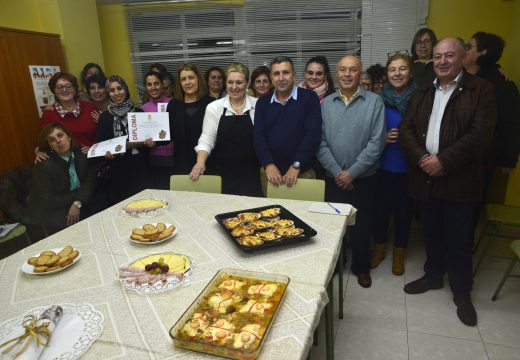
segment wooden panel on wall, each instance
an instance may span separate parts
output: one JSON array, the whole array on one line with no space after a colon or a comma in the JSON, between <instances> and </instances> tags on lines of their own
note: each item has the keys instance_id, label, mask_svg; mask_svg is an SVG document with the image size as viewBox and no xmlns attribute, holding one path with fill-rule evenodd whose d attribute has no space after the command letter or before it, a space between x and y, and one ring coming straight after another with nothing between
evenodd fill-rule
<instances>
[{"instance_id":1,"label":"wooden panel on wall","mask_svg":"<svg viewBox=\"0 0 520 360\"><path fill-rule=\"evenodd\" d=\"M0 133L0 172L6 169L31 163L34 159L34 149L39 131L39 118L28 66L33 64L40 65L58 65L64 71L65 61L59 35L25 31L0 27L0 79L0 103L2 107L0 116L1 120Z\"/></svg>"}]
</instances>

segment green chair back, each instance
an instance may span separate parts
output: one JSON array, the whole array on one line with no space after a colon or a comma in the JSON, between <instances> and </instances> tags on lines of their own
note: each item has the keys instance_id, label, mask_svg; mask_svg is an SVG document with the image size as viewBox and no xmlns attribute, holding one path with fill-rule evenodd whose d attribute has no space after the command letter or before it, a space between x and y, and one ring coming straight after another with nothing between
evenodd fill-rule
<instances>
[{"instance_id":1,"label":"green chair back","mask_svg":"<svg viewBox=\"0 0 520 360\"><path fill-rule=\"evenodd\" d=\"M185 191L201 192L210 193L222 193L222 180L220 176L210 175L203 175L199 177L197 181L193 181L188 175L174 175L170 177L170 190Z\"/></svg>"},{"instance_id":2,"label":"green chair back","mask_svg":"<svg viewBox=\"0 0 520 360\"><path fill-rule=\"evenodd\" d=\"M267 185L267 197L269 198L288 199L314 201L325 201L325 184L324 180L314 179L298 179L296 184L290 188L285 185L283 185L276 187L269 183Z\"/></svg>"}]
</instances>

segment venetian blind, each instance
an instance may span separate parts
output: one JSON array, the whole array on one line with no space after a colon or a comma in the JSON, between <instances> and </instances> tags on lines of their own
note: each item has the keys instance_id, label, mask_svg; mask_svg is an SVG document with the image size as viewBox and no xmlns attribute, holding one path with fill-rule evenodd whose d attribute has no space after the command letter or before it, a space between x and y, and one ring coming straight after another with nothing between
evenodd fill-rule
<instances>
[{"instance_id":1,"label":"venetian blind","mask_svg":"<svg viewBox=\"0 0 520 360\"><path fill-rule=\"evenodd\" d=\"M230 62L239 61L247 65L251 71L259 65L268 65L274 56L281 55L290 56L294 62L298 82L302 80L306 61L316 55L327 56L333 72L335 63L346 54L360 55L366 66L378 62L385 63L388 52L404 48L409 49L414 33L424 22L427 14L428 0L231 0L180 0L158 1L128 0L124 2L131 45L131 57L136 76L139 93L143 91L141 80L151 64L156 62L163 63L174 77L179 66L186 62L195 62L204 73L210 66L227 66Z\"/></svg>"},{"instance_id":2,"label":"venetian blind","mask_svg":"<svg viewBox=\"0 0 520 360\"><path fill-rule=\"evenodd\" d=\"M167 2L148 5L127 3L125 7L132 51L131 56L140 93L143 89L140 80L153 62L163 63L174 76L179 66L186 61L194 62L204 73L210 66L225 66L234 61L240 61L247 65L251 71L258 66L270 63L274 56L285 55L293 59L298 81L302 81L305 62L315 55L323 55L327 57L332 67L345 54L360 54L361 36L361 0L241 0L224 1Z\"/></svg>"}]
</instances>

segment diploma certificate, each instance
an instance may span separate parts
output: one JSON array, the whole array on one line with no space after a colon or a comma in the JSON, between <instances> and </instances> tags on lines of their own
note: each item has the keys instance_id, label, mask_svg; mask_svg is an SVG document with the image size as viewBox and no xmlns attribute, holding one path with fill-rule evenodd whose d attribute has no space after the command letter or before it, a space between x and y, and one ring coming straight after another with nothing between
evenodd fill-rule
<instances>
[{"instance_id":1,"label":"diploma certificate","mask_svg":"<svg viewBox=\"0 0 520 360\"><path fill-rule=\"evenodd\" d=\"M126 143L128 139L128 136L123 136L111 139L92 145L89 149L87 157L89 158L105 156L107 150L113 154L126 153Z\"/></svg>"},{"instance_id":2,"label":"diploma certificate","mask_svg":"<svg viewBox=\"0 0 520 360\"><path fill-rule=\"evenodd\" d=\"M170 140L169 115L165 112L142 112L134 113L130 112L128 116L129 142L140 142L150 138L155 141L161 141Z\"/></svg>"}]
</instances>

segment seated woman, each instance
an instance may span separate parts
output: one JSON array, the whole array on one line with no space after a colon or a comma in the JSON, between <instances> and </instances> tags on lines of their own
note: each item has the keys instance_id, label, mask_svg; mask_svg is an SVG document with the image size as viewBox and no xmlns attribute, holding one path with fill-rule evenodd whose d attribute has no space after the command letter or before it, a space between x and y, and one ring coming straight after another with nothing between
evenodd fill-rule
<instances>
[{"instance_id":1,"label":"seated woman","mask_svg":"<svg viewBox=\"0 0 520 360\"><path fill-rule=\"evenodd\" d=\"M222 192L226 194L232 194L250 196L262 196L260 181L260 165L253 146L253 127L256 98L246 95L246 91L248 86L249 72L246 66L240 63L232 63L226 69L224 78L227 92L226 96L209 104L206 110L202 132L196 148L197 154L197 162L190 173L190 177L195 181L206 171L206 160L210 153L214 153L216 164L216 171L222 178Z\"/></svg>"},{"instance_id":2,"label":"seated woman","mask_svg":"<svg viewBox=\"0 0 520 360\"><path fill-rule=\"evenodd\" d=\"M76 145L80 147L85 154L88 150L88 148L96 142L95 137L97 122L93 115L96 111L95 107L92 103L78 99L78 84L77 80L73 75L63 72L56 72L49 81L49 87L55 96L56 100L53 106L44 111L40 123L41 128L56 121L64 125L72 135ZM48 158L48 153L36 150L36 162L43 160Z\"/></svg>"},{"instance_id":3,"label":"seated woman","mask_svg":"<svg viewBox=\"0 0 520 360\"><path fill-rule=\"evenodd\" d=\"M92 116L96 122L99 120L99 115L104 111L108 109L109 97L105 87L106 79L105 75L99 74L95 74L87 79L86 84L90 103L91 102L95 105L96 109L92 114Z\"/></svg>"},{"instance_id":4,"label":"seated woman","mask_svg":"<svg viewBox=\"0 0 520 360\"><path fill-rule=\"evenodd\" d=\"M111 168L108 172L107 186L111 203L114 204L123 200L149 187L150 181L148 173L147 154L147 148L156 145L150 138L144 142L126 142L126 153L113 155L110 151L106 153L105 158L107 161L106 166ZM133 102L130 97L129 89L126 83L120 76L112 75L107 80L106 86L109 93L109 103L108 110L104 112L100 115L99 122L96 134L96 143L114 138L128 135L128 121L127 114L130 112L142 112L142 110L135 107Z\"/></svg>"},{"instance_id":5,"label":"seated woman","mask_svg":"<svg viewBox=\"0 0 520 360\"><path fill-rule=\"evenodd\" d=\"M266 66L259 66L252 72L251 77L250 86L248 90L248 95L258 98L262 96L266 95L270 93L273 87L271 82L270 73L270 69Z\"/></svg>"},{"instance_id":6,"label":"seated woman","mask_svg":"<svg viewBox=\"0 0 520 360\"><path fill-rule=\"evenodd\" d=\"M170 177L173 172L173 141L165 141L150 149L149 154L149 163L155 188L165 190L169 189ZM150 100L139 107L146 112L158 112L158 103L168 103L172 99L163 95L163 78L161 74L154 71L149 71L144 78L144 85L149 99Z\"/></svg>"},{"instance_id":7,"label":"seated woman","mask_svg":"<svg viewBox=\"0 0 520 360\"><path fill-rule=\"evenodd\" d=\"M316 92L319 98L321 104L327 95L334 93L334 82L332 78L329 65L327 59L323 56L316 56L307 61L304 76L304 80L297 86Z\"/></svg>"},{"instance_id":8,"label":"seated woman","mask_svg":"<svg viewBox=\"0 0 520 360\"><path fill-rule=\"evenodd\" d=\"M170 131L172 135L175 146L173 154L173 174L188 175L196 162L197 156L194 150L202 131L203 120L207 105L215 99L207 95L207 88L203 77L197 66L191 63L186 63L179 68L176 81L174 97L169 103L167 107L170 123ZM214 170L211 162L208 166L209 170Z\"/></svg>"},{"instance_id":9,"label":"seated woman","mask_svg":"<svg viewBox=\"0 0 520 360\"><path fill-rule=\"evenodd\" d=\"M90 215L88 210L96 185L96 175L87 158L79 149L74 147L74 141L72 135L68 129L57 121L46 126L41 132L39 138L39 148L49 154L49 158L41 162L34 167L32 185L28 208L29 217L33 222L43 225L49 233L53 233L73 224Z\"/></svg>"}]
</instances>

